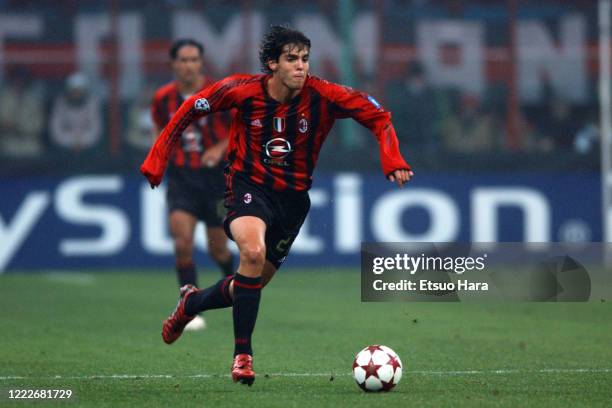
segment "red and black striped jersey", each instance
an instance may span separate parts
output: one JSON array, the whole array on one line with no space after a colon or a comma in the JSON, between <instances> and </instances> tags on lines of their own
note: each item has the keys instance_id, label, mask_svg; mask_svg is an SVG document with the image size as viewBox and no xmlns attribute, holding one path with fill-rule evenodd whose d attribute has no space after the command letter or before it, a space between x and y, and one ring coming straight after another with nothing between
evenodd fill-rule
<instances>
[{"instance_id":1,"label":"red and black striped jersey","mask_svg":"<svg viewBox=\"0 0 612 408\"><path fill-rule=\"evenodd\" d=\"M371 96L353 89L326 81L314 76L308 76L300 93L287 103L281 103L273 99L267 92L267 82L272 75L235 75L226 78L206 88L186 101L163 131L140 169L154 186L160 183L170 153L180 138L180 134L189 123L211 113L236 108L237 112L232 122L227 156L231 174L242 173L253 181L279 191L287 189L301 191L310 189L314 169L321 148L336 119L352 118L371 130L378 141L383 172L387 175L398 169L411 169L401 155L397 138L391 122L391 115Z\"/></svg>"},{"instance_id":2,"label":"red and black striped jersey","mask_svg":"<svg viewBox=\"0 0 612 408\"><path fill-rule=\"evenodd\" d=\"M180 141L174 150L170 160L172 164L178 167L187 167L193 169L202 168L201 157L204 151L228 136L228 124L224 114L199 117L187 126L181 133ZM160 130L166 127L185 100L179 91L177 82L173 81L161 87L155 92L151 106L151 114L153 121ZM201 90L214 83L214 82L206 78Z\"/></svg>"}]
</instances>

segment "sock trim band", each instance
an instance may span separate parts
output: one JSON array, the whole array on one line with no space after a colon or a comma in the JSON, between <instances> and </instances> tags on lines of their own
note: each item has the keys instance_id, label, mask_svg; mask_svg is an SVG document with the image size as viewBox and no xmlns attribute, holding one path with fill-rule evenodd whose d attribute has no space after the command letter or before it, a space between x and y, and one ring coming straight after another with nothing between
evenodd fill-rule
<instances>
[{"instance_id":1,"label":"sock trim band","mask_svg":"<svg viewBox=\"0 0 612 408\"><path fill-rule=\"evenodd\" d=\"M234 280L234 286L237 286L241 288L250 289L260 289L262 288L262 284L258 284L252 285L243 283L238 281L239 280Z\"/></svg>"}]
</instances>

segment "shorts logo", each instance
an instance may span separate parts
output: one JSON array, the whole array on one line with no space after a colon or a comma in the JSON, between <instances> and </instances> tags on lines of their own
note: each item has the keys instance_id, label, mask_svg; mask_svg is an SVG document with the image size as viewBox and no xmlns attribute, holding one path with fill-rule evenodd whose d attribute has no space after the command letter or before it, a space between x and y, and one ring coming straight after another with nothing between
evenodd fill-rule
<instances>
[{"instance_id":1,"label":"shorts logo","mask_svg":"<svg viewBox=\"0 0 612 408\"><path fill-rule=\"evenodd\" d=\"M243 197L243 199L244 203L248 204L252 202L252 195L249 193L245 193Z\"/></svg>"},{"instance_id":2,"label":"shorts logo","mask_svg":"<svg viewBox=\"0 0 612 408\"><path fill-rule=\"evenodd\" d=\"M207 99L205 98L200 98L195 101L194 107L197 111L198 110L207 112L210 111L210 105Z\"/></svg>"},{"instance_id":3,"label":"shorts logo","mask_svg":"<svg viewBox=\"0 0 612 408\"><path fill-rule=\"evenodd\" d=\"M306 119L304 118L303 118L299 120L298 125L298 130L302 133L306 133L308 129L308 123Z\"/></svg>"},{"instance_id":4,"label":"shorts logo","mask_svg":"<svg viewBox=\"0 0 612 408\"><path fill-rule=\"evenodd\" d=\"M276 251L281 252L279 253L287 252L291 246L292 242L295 237L291 236L290 236L285 239L278 242L276 247Z\"/></svg>"},{"instance_id":5,"label":"shorts logo","mask_svg":"<svg viewBox=\"0 0 612 408\"><path fill-rule=\"evenodd\" d=\"M264 146L266 154L269 158L276 159L280 159L285 157L292 152L292 148L290 142L282 138L275 138L268 141Z\"/></svg>"},{"instance_id":6,"label":"shorts logo","mask_svg":"<svg viewBox=\"0 0 612 408\"><path fill-rule=\"evenodd\" d=\"M274 117L273 120L273 126L275 131L279 133L283 132L285 129L285 118L278 117Z\"/></svg>"}]
</instances>

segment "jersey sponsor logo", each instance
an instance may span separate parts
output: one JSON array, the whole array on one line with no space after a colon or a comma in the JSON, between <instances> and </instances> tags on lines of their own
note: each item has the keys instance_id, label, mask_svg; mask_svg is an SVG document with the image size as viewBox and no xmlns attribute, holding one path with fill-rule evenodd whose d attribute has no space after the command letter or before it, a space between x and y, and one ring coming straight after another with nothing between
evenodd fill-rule
<instances>
[{"instance_id":1,"label":"jersey sponsor logo","mask_svg":"<svg viewBox=\"0 0 612 408\"><path fill-rule=\"evenodd\" d=\"M265 149L266 155L271 158L285 158L288 154L292 152L292 148L290 142L282 138L275 138L270 140L264 145Z\"/></svg>"},{"instance_id":2,"label":"jersey sponsor logo","mask_svg":"<svg viewBox=\"0 0 612 408\"><path fill-rule=\"evenodd\" d=\"M251 126L257 127L261 128L263 126L260 120L261 119L255 119L251 121Z\"/></svg>"},{"instance_id":3,"label":"jersey sponsor logo","mask_svg":"<svg viewBox=\"0 0 612 408\"><path fill-rule=\"evenodd\" d=\"M298 125L298 130L302 133L306 133L308 129L308 121L304 118L303 118L299 120Z\"/></svg>"},{"instance_id":4,"label":"jersey sponsor logo","mask_svg":"<svg viewBox=\"0 0 612 408\"><path fill-rule=\"evenodd\" d=\"M207 99L205 98L200 98L195 101L194 106L195 109L198 110L207 112L210 111L210 105Z\"/></svg>"},{"instance_id":5,"label":"jersey sponsor logo","mask_svg":"<svg viewBox=\"0 0 612 408\"><path fill-rule=\"evenodd\" d=\"M275 138L270 140L265 144L263 146L267 157L262 160L266 164L281 167L288 167L289 163L284 160L293 150L290 142L283 138Z\"/></svg>"},{"instance_id":6,"label":"jersey sponsor logo","mask_svg":"<svg viewBox=\"0 0 612 408\"><path fill-rule=\"evenodd\" d=\"M367 99L378 109L382 108L381 107L380 103L373 97L369 95L368 95Z\"/></svg>"},{"instance_id":7,"label":"jersey sponsor logo","mask_svg":"<svg viewBox=\"0 0 612 408\"><path fill-rule=\"evenodd\" d=\"M249 193L245 193L243 197L243 199L244 203L248 204L252 202L252 195Z\"/></svg>"},{"instance_id":8,"label":"jersey sponsor logo","mask_svg":"<svg viewBox=\"0 0 612 408\"><path fill-rule=\"evenodd\" d=\"M273 120L273 126L275 131L279 133L283 132L285 129L285 118L279 117L274 117Z\"/></svg>"}]
</instances>

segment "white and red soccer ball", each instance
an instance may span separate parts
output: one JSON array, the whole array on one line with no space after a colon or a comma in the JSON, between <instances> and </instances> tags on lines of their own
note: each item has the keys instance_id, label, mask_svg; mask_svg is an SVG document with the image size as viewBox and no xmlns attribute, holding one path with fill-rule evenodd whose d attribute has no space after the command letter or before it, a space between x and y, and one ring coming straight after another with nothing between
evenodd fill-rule
<instances>
[{"instance_id":1,"label":"white and red soccer ball","mask_svg":"<svg viewBox=\"0 0 612 408\"><path fill-rule=\"evenodd\" d=\"M376 391L388 391L398 384L402 376L402 364L398 355L390 348L383 345L372 345L363 349L357 354L353 363L353 377L360 388L367 392Z\"/></svg>"}]
</instances>

